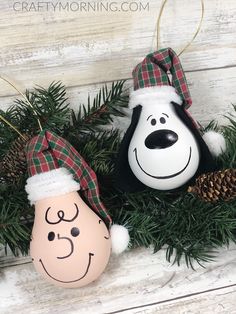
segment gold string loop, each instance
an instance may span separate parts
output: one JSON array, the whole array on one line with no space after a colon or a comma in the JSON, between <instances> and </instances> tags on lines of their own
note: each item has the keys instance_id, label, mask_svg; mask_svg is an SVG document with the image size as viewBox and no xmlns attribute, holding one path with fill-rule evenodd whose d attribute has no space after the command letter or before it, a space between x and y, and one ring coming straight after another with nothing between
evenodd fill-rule
<instances>
[{"instance_id":1,"label":"gold string loop","mask_svg":"<svg viewBox=\"0 0 236 314\"><path fill-rule=\"evenodd\" d=\"M0 120L1 120L5 123L16 132L18 133L20 137L22 137L25 141L27 140L21 132L13 125L6 119L1 115L0 116Z\"/></svg>"},{"instance_id":2,"label":"gold string loop","mask_svg":"<svg viewBox=\"0 0 236 314\"><path fill-rule=\"evenodd\" d=\"M204 0L200 0L201 2L201 18L198 26L191 40L187 44L178 54L178 56L179 56L185 52L193 42L197 36L200 31L202 24L204 16L205 10ZM165 6L167 2L167 0L164 0L162 3L158 17L157 22L157 50L159 49L160 35L160 25L161 19L164 9Z\"/></svg>"},{"instance_id":3,"label":"gold string loop","mask_svg":"<svg viewBox=\"0 0 236 314\"><path fill-rule=\"evenodd\" d=\"M7 83L15 89L25 100L27 104L31 107L34 114L37 120L39 127L39 128L42 132L42 126L37 114L33 106L25 95L11 82L5 78L0 75L0 79L1 79ZM9 123L8 124L9 126Z\"/></svg>"}]
</instances>

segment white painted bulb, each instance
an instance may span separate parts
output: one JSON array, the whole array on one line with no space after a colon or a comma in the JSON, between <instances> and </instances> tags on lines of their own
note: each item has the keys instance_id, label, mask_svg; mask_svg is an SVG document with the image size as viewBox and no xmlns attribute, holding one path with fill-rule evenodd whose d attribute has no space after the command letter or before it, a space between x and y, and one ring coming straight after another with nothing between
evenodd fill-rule
<instances>
[{"instance_id":1,"label":"white painted bulb","mask_svg":"<svg viewBox=\"0 0 236 314\"><path fill-rule=\"evenodd\" d=\"M163 103L162 104L146 106L142 107L141 114L129 146L128 155L128 160L132 171L137 178L144 184L149 187L160 190L172 190L180 187L189 181L195 174L198 168L200 159L200 151L196 140L191 132L188 128L177 115L172 104Z\"/></svg>"}]
</instances>

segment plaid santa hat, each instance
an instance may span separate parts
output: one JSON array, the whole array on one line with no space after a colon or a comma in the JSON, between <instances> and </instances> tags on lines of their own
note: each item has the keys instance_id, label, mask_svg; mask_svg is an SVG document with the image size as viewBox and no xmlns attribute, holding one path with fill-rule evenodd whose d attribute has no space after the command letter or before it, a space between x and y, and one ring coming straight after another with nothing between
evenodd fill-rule
<instances>
[{"instance_id":1,"label":"plaid santa hat","mask_svg":"<svg viewBox=\"0 0 236 314\"><path fill-rule=\"evenodd\" d=\"M112 242L113 252L119 253L128 247L129 238L127 229L122 226L116 225L111 226L112 220L100 199L97 178L95 173L88 165L82 157L68 141L47 130L43 130L39 134L29 141L26 147L26 154L29 176L26 186L29 201L33 204L38 201L45 198L62 195L79 190L90 206L103 220L110 230ZM124 237L126 242L124 243Z\"/></svg>"},{"instance_id":2,"label":"plaid santa hat","mask_svg":"<svg viewBox=\"0 0 236 314\"><path fill-rule=\"evenodd\" d=\"M175 52L170 48L165 48L152 53L148 54L143 61L136 66L133 71L134 89L130 96L129 107L132 109L138 105L149 105L156 104L156 101L174 102L179 104L183 104L186 110L192 103L192 101L183 69L179 59ZM172 77L171 82L168 76L169 71Z\"/></svg>"}]
</instances>

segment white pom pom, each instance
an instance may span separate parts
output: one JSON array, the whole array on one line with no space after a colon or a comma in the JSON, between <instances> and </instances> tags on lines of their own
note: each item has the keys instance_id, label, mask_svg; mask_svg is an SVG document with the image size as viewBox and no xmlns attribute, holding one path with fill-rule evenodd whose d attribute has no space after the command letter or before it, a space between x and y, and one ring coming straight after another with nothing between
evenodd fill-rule
<instances>
[{"instance_id":1,"label":"white pom pom","mask_svg":"<svg viewBox=\"0 0 236 314\"><path fill-rule=\"evenodd\" d=\"M128 231L128 229L123 226L115 224L113 224L110 230L112 246L112 252L116 254L119 254L126 250L128 247L128 246L130 239Z\"/></svg>"},{"instance_id":2,"label":"white pom pom","mask_svg":"<svg viewBox=\"0 0 236 314\"><path fill-rule=\"evenodd\" d=\"M207 145L209 149L213 156L217 157L226 151L226 143L225 139L222 134L218 133L214 131L207 131L203 136L203 138Z\"/></svg>"}]
</instances>

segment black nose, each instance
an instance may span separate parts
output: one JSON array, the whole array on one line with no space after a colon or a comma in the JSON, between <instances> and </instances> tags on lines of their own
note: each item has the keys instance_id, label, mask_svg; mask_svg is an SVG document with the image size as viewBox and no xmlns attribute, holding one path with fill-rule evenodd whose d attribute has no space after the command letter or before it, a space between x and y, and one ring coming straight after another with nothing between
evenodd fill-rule
<instances>
[{"instance_id":1,"label":"black nose","mask_svg":"<svg viewBox=\"0 0 236 314\"><path fill-rule=\"evenodd\" d=\"M145 140L145 146L150 149L162 149L167 148L171 146L176 143L178 139L178 135L173 131L165 129L161 130L159 130L155 131L148 135L146 139Z\"/></svg>"}]
</instances>

